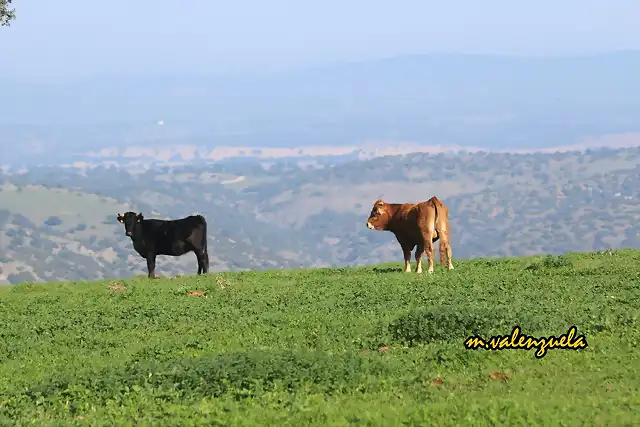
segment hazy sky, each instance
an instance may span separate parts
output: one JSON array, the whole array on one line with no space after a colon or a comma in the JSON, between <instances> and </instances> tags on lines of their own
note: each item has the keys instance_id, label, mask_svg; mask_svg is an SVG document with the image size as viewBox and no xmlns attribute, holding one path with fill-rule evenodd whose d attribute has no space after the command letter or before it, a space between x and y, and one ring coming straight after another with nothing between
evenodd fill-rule
<instances>
[{"instance_id":1,"label":"hazy sky","mask_svg":"<svg viewBox=\"0 0 640 427\"><path fill-rule=\"evenodd\" d=\"M324 0L320 1L268 0L190 0L181 2L164 0L114 0L107 2L80 0L15 0L18 18L9 28L0 28L0 77L55 76L73 77L106 74L142 74L171 72L206 74L219 74L305 66L310 64L388 56L408 53L457 52L527 54L577 53L640 48L640 0L544 0L521 2L510 0L450 0L446 1L410 0Z\"/></svg>"}]
</instances>

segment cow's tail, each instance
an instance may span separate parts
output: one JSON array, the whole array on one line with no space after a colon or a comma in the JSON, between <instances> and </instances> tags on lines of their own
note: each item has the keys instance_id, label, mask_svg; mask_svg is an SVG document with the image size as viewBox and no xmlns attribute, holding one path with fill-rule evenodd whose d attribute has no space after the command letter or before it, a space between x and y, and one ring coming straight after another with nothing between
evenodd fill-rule
<instances>
[{"instance_id":1,"label":"cow's tail","mask_svg":"<svg viewBox=\"0 0 640 427\"><path fill-rule=\"evenodd\" d=\"M436 232L436 236L439 240L440 235L440 231L438 225L438 205L439 201L437 197L433 196L432 201L431 199L434 209L434 223L433 225Z\"/></svg>"},{"instance_id":2,"label":"cow's tail","mask_svg":"<svg viewBox=\"0 0 640 427\"><path fill-rule=\"evenodd\" d=\"M202 216L201 216L203 228L202 241L201 243L202 245L205 263L207 273L208 272L209 268L209 259L207 243L207 223L206 219Z\"/></svg>"},{"instance_id":3,"label":"cow's tail","mask_svg":"<svg viewBox=\"0 0 640 427\"><path fill-rule=\"evenodd\" d=\"M435 212L434 218L436 223L437 223L438 215L438 205L439 201L435 195L432 199L432 203L434 208L434 214Z\"/></svg>"}]
</instances>

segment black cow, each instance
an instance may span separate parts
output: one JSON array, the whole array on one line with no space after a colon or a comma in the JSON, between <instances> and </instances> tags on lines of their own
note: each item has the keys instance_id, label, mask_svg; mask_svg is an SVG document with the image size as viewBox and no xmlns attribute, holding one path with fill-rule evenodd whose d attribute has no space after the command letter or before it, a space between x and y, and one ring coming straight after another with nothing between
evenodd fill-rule
<instances>
[{"instance_id":1,"label":"black cow","mask_svg":"<svg viewBox=\"0 0 640 427\"><path fill-rule=\"evenodd\" d=\"M147 260L148 278L155 278L155 259L157 255L180 256L192 251L196 254L198 265L197 275L208 272L209 260L207 249L207 226L205 218L201 215L189 216L185 218L173 220L145 219L141 213L127 212L123 214L118 214L117 220L125 226L126 235L131 238L135 251Z\"/></svg>"}]
</instances>

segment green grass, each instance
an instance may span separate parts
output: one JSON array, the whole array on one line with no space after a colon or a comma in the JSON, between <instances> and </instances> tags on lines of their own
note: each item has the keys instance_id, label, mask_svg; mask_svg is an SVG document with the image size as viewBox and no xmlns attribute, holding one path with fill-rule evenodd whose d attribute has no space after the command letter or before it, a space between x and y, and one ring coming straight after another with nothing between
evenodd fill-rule
<instances>
[{"instance_id":1,"label":"green grass","mask_svg":"<svg viewBox=\"0 0 640 427\"><path fill-rule=\"evenodd\" d=\"M19 425L267 425L541 425L638 425L640 421L640 323L640 251L625 251L514 259L481 259L456 262L453 272L437 268L433 276L400 273L400 264L358 268L229 273L151 281L139 278L115 282L23 284L0 288L0 378L0 423ZM467 351L462 344L469 334L509 334L515 324L527 335L542 336L564 334L572 324L585 336L589 347L580 351L552 349L541 360L534 356L535 350ZM189 291L202 291L206 296L188 296Z\"/></svg>"}]
</instances>

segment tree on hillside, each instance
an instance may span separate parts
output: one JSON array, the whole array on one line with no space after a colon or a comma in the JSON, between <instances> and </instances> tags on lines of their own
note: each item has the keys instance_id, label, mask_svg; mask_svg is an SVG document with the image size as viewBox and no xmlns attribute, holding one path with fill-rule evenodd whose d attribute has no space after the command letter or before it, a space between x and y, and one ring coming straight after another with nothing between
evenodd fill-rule
<instances>
[{"instance_id":1,"label":"tree on hillside","mask_svg":"<svg viewBox=\"0 0 640 427\"><path fill-rule=\"evenodd\" d=\"M44 224L50 226L56 226L62 224L62 220L59 217L55 216L51 216L46 220L45 219Z\"/></svg>"},{"instance_id":2,"label":"tree on hillside","mask_svg":"<svg viewBox=\"0 0 640 427\"><path fill-rule=\"evenodd\" d=\"M15 9L10 8L12 0L0 0L0 26L9 26L11 21L15 19Z\"/></svg>"}]
</instances>

